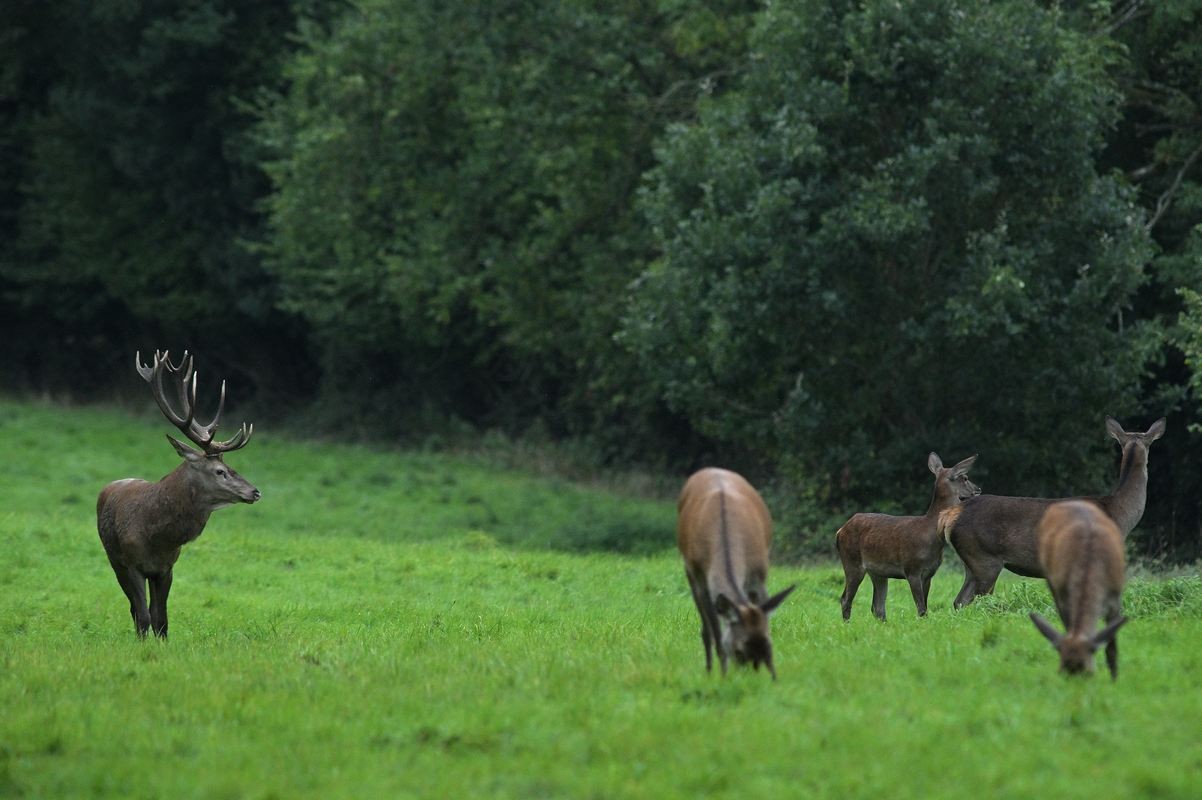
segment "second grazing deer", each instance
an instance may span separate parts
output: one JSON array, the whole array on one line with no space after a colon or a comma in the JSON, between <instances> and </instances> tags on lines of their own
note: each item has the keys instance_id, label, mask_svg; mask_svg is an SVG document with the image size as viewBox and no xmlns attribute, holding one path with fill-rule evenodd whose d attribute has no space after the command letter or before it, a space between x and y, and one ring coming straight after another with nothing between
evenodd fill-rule
<instances>
[{"instance_id":1,"label":"second grazing deer","mask_svg":"<svg viewBox=\"0 0 1202 800\"><path fill-rule=\"evenodd\" d=\"M1118 678L1117 630L1128 620L1122 615L1121 600L1125 568L1122 534L1114 521L1095 504L1081 501L1067 501L1051 505L1042 517L1037 530L1038 553L1057 611L1066 630L1062 635L1037 613L1030 614L1033 623L1059 653L1062 670L1070 674L1093 673L1096 650L1105 644L1107 663L1113 680ZM1107 623L1101 631L1097 630L1099 618Z\"/></svg>"},{"instance_id":2,"label":"second grazing deer","mask_svg":"<svg viewBox=\"0 0 1202 800\"><path fill-rule=\"evenodd\" d=\"M845 575L845 587L841 597L843 619L849 620L855 595L866 573L871 577L873 585L872 611L880 620L886 620L886 598L889 578L903 578L908 581L919 617L926 615L931 579L942 563L944 542L940 516L958 507L964 499L980 494L980 489L966 477L977 456L967 458L950 468L945 468L939 456L933 452L928 455L928 468L935 476L934 492L926 513L921 516L897 516L875 513L856 513L836 533L836 542Z\"/></svg>"},{"instance_id":3,"label":"second grazing deer","mask_svg":"<svg viewBox=\"0 0 1202 800\"><path fill-rule=\"evenodd\" d=\"M701 636L705 651L707 672L712 669L712 649L717 649L723 675L732 656L738 664L751 663L757 670L762 663L776 679L768 618L796 586L792 586L770 597L766 589L769 550L772 538L772 518L760 495L741 475L724 469L706 468L692 475L683 487L678 504L678 545L685 562L686 576L702 623Z\"/></svg>"},{"instance_id":4,"label":"second grazing deer","mask_svg":"<svg viewBox=\"0 0 1202 800\"><path fill-rule=\"evenodd\" d=\"M1147 495L1149 447L1165 432L1165 419L1161 418L1142 433L1125 431L1115 419L1106 417L1106 430L1120 444L1122 455L1118 484L1110 494L1102 496L1051 499L981 495L965 502L961 511L948 527L947 536L964 564L965 580L953 604L957 609L969 603L978 595L991 593L1002 568L1027 577L1043 577L1044 573L1039 561L1036 543L1036 527L1049 506L1066 499L1082 500L1096 505L1112 518L1124 537L1137 525L1144 512Z\"/></svg>"},{"instance_id":5,"label":"second grazing deer","mask_svg":"<svg viewBox=\"0 0 1202 800\"><path fill-rule=\"evenodd\" d=\"M236 503L255 503L262 493L225 463L222 456L247 445L254 428L245 424L227 441L213 441L225 400L224 381L217 413L207 426L195 421L196 379L191 356L186 353L178 366L172 364L166 351L155 353L152 367L144 366L137 354L134 363L141 377L149 383L160 410L200 451L195 450L168 435L169 442L184 460L177 468L156 483L130 477L110 483L98 494L97 523L99 536L117 579L130 604L130 611L137 634L143 638L151 627L156 635L166 638L168 630L167 601L173 578L173 569L183 545L199 537L214 510ZM163 381L170 374L179 409L174 408ZM149 608L147 602L147 583L149 587Z\"/></svg>"}]
</instances>

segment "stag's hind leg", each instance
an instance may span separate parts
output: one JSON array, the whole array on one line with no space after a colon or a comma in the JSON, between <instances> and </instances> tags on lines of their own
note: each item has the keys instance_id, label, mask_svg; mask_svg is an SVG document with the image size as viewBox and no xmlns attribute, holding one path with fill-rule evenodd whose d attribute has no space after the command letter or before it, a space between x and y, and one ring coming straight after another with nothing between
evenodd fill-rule
<instances>
[{"instance_id":1,"label":"stag's hind leg","mask_svg":"<svg viewBox=\"0 0 1202 800\"><path fill-rule=\"evenodd\" d=\"M149 577L150 595L150 606L149 610L151 626L155 634L165 639L168 631L167 606L167 601L171 586L173 575L169 569L166 573L155 576Z\"/></svg>"},{"instance_id":2,"label":"stag's hind leg","mask_svg":"<svg viewBox=\"0 0 1202 800\"><path fill-rule=\"evenodd\" d=\"M146 594L146 579L138 570L114 563L112 565L119 584L130 602L130 612L134 622L137 635L144 638L151 624L150 614L147 607Z\"/></svg>"}]
</instances>

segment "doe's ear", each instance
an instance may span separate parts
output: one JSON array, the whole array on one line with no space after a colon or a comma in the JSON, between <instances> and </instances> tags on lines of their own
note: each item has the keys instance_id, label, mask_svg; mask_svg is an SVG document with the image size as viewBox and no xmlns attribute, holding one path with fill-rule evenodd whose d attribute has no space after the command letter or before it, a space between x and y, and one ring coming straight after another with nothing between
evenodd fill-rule
<instances>
[{"instance_id":1,"label":"doe's ear","mask_svg":"<svg viewBox=\"0 0 1202 800\"><path fill-rule=\"evenodd\" d=\"M952 469L952 478L958 478L963 477L971 468L978 457L978 453L963 460L957 464Z\"/></svg>"},{"instance_id":2,"label":"doe's ear","mask_svg":"<svg viewBox=\"0 0 1202 800\"><path fill-rule=\"evenodd\" d=\"M1106 428L1108 433L1119 442L1123 443L1126 432L1122 427L1120 423L1112 417L1106 416Z\"/></svg>"},{"instance_id":3,"label":"doe's ear","mask_svg":"<svg viewBox=\"0 0 1202 800\"><path fill-rule=\"evenodd\" d=\"M166 436L178 454L186 460L195 462L204 459L204 454L191 448L169 435Z\"/></svg>"},{"instance_id":4,"label":"doe's ear","mask_svg":"<svg viewBox=\"0 0 1202 800\"><path fill-rule=\"evenodd\" d=\"M769 598L759 606L766 616L771 614L787 597L796 587L796 583Z\"/></svg>"},{"instance_id":5,"label":"doe's ear","mask_svg":"<svg viewBox=\"0 0 1202 800\"><path fill-rule=\"evenodd\" d=\"M1110 643L1116 635L1118 630L1129 620L1124 615L1120 617L1095 634L1091 640L1092 645L1095 650Z\"/></svg>"},{"instance_id":6,"label":"doe's ear","mask_svg":"<svg viewBox=\"0 0 1202 800\"><path fill-rule=\"evenodd\" d=\"M1050 623L1037 613L1031 612L1029 616L1036 627L1048 640L1053 646L1058 648L1062 635L1052 627Z\"/></svg>"},{"instance_id":7,"label":"doe's ear","mask_svg":"<svg viewBox=\"0 0 1202 800\"><path fill-rule=\"evenodd\" d=\"M1149 437L1149 441L1154 441L1159 438L1164 434L1166 426L1166 419L1162 417L1151 425L1145 434L1145 436Z\"/></svg>"},{"instance_id":8,"label":"doe's ear","mask_svg":"<svg viewBox=\"0 0 1202 800\"><path fill-rule=\"evenodd\" d=\"M941 459L934 451L929 454L927 464L930 471L934 474L938 475L939 471L943 466Z\"/></svg>"}]
</instances>

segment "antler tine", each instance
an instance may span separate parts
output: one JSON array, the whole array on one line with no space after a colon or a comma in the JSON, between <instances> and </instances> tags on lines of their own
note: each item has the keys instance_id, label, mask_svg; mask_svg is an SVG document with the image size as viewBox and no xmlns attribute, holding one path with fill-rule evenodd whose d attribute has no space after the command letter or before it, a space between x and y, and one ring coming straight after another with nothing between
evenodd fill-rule
<instances>
[{"instance_id":1,"label":"antler tine","mask_svg":"<svg viewBox=\"0 0 1202 800\"><path fill-rule=\"evenodd\" d=\"M195 429L205 437L205 446L207 447L212 441L218 427L220 418L223 412L226 395L226 383L223 379L221 386L219 404L218 409L209 424L203 425L198 422L194 423ZM193 387L193 401L195 396L195 384Z\"/></svg>"},{"instance_id":2,"label":"antler tine","mask_svg":"<svg viewBox=\"0 0 1202 800\"><path fill-rule=\"evenodd\" d=\"M163 372L170 364L166 357L167 353L163 351L163 358L159 358L157 353L154 367L152 371L152 393L162 412L174 426L182 430L185 423L184 419L177 414L167 401L166 396L166 391L163 385Z\"/></svg>"},{"instance_id":3,"label":"antler tine","mask_svg":"<svg viewBox=\"0 0 1202 800\"><path fill-rule=\"evenodd\" d=\"M251 424L243 423L234 436L224 442L214 442L209 445L213 452L220 453L229 452L240 449L248 443L253 433L254 426Z\"/></svg>"},{"instance_id":4,"label":"antler tine","mask_svg":"<svg viewBox=\"0 0 1202 800\"><path fill-rule=\"evenodd\" d=\"M135 356L135 367L140 376L145 380L149 382L151 380L153 373L153 361L151 366L145 366L141 363L140 356L140 351L136 351Z\"/></svg>"}]
</instances>

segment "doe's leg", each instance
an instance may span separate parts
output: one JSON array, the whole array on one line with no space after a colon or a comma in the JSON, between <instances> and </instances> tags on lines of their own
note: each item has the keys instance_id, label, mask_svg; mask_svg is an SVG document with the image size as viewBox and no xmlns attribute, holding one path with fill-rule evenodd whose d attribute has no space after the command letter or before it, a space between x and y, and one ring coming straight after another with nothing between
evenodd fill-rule
<instances>
[{"instance_id":1,"label":"doe's leg","mask_svg":"<svg viewBox=\"0 0 1202 800\"><path fill-rule=\"evenodd\" d=\"M922 576L918 574L912 574L906 576L916 607L918 616L925 616L927 611L927 603L923 585L924 582Z\"/></svg>"},{"instance_id":2,"label":"doe's leg","mask_svg":"<svg viewBox=\"0 0 1202 800\"><path fill-rule=\"evenodd\" d=\"M875 616L882 621L886 621L886 602L888 586L888 578L883 576L870 575L872 581L873 587L872 610Z\"/></svg>"}]
</instances>

